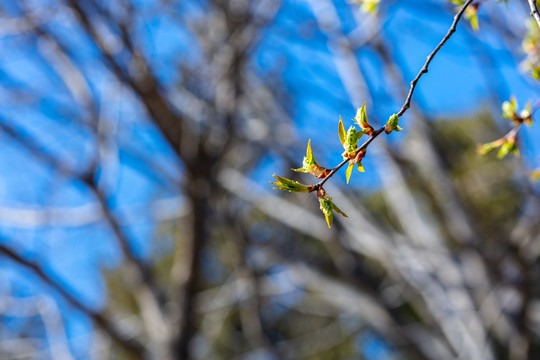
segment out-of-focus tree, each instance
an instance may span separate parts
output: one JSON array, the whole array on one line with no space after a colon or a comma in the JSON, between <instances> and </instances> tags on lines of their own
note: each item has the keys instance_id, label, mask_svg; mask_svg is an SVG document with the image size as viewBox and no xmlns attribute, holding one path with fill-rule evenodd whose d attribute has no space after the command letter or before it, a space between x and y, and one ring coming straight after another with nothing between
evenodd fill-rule
<instances>
[{"instance_id":1,"label":"out-of-focus tree","mask_svg":"<svg viewBox=\"0 0 540 360\"><path fill-rule=\"evenodd\" d=\"M477 157L476 144L493 140L510 130L500 114L500 102L509 98L502 65L523 61L520 45L534 44L534 33L521 26L531 11L526 4L477 1L458 31L474 48L470 55L487 84L486 102L466 115L436 118L425 109L435 107L420 84L406 116L399 120L405 131L373 142L365 161L366 175L354 175L350 182L372 179L372 189L324 185L349 218L328 229L312 197L272 192L267 182L275 167L299 168L303 145L295 141L293 129L313 137L313 153L323 153L320 144L334 148L318 159L320 165L336 159L331 153L341 153L337 135L338 113L349 125L347 115L366 101L370 124L382 126L389 114L382 112L404 102L411 81L419 69L409 69L409 58L422 59L436 46L452 22L455 6L445 1L363 1L359 4L328 0L298 2L271 0L155 1L4 1L0 6L2 19L0 63L1 206L0 358L105 359L536 359L540 353L538 234L540 205L536 185L526 176L534 164L534 127L522 130L522 159ZM429 43L429 52L396 53L402 38L392 34L392 23L401 13L430 17L440 31L419 31L419 40ZM333 119L314 119L314 112L335 115ZM435 68L423 77L427 79L446 69ZM439 82L436 92L445 95L445 82ZM443 50L434 61L454 55Z\"/></svg>"}]
</instances>

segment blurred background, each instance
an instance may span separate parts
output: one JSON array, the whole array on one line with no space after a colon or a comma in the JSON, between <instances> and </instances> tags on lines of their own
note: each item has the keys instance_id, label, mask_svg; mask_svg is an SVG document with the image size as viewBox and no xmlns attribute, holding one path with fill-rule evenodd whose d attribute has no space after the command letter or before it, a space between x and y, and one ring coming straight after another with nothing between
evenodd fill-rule
<instances>
[{"instance_id":1,"label":"blurred background","mask_svg":"<svg viewBox=\"0 0 540 360\"><path fill-rule=\"evenodd\" d=\"M289 170L300 166L309 138L318 164L330 168L342 161L337 126L340 114L347 129L358 108L365 100L370 121L377 128L403 105L409 84L452 23L456 6L445 0L381 0L377 14L362 13L360 5L339 0L1 0L0 5L0 359L464 359L540 359L540 189L527 175L540 165L539 126L519 130L521 157L476 156L476 145L497 139L512 128L500 113L500 103L514 94L521 106L538 98L539 84L527 72L523 40L532 35L527 26L530 12L526 1L478 1L479 32L465 18L417 86L411 108L399 122L406 130L378 138L368 149L362 174L355 171L346 187L343 170L324 187L349 218L337 217L329 230L315 195L279 192L269 183L274 173L313 185L317 180Z\"/></svg>"}]
</instances>

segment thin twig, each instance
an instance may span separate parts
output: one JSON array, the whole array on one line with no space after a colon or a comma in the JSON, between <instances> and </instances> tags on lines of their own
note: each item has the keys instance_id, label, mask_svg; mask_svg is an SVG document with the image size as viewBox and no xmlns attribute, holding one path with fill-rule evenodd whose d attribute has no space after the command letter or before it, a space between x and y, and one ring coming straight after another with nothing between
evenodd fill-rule
<instances>
[{"instance_id":1,"label":"thin twig","mask_svg":"<svg viewBox=\"0 0 540 360\"><path fill-rule=\"evenodd\" d=\"M141 310L141 315L145 321L152 320L152 330L147 330L155 332L165 329L166 323L161 310L160 292L152 273L147 264L135 256L129 242L128 238L122 230L120 225L108 205L106 197L102 190L98 188L93 175L93 170L79 174L61 161L57 160L33 139L24 135L17 129L8 124L8 122L0 118L0 129L28 151L34 156L41 161L55 169L64 176L80 181L87 185L99 202L102 213L111 227L114 234L118 240L119 244L126 259L127 269L130 279L136 287L135 295ZM148 314L152 316L144 316Z\"/></svg>"},{"instance_id":2,"label":"thin twig","mask_svg":"<svg viewBox=\"0 0 540 360\"><path fill-rule=\"evenodd\" d=\"M434 57L455 32L457 25L464 13L466 9L474 0L468 0L454 17L453 22L447 33L437 46L428 56L426 61L420 71L410 84L410 89L405 101L405 102L397 114L400 118L410 107L410 105L413 94L418 82L423 75L428 72L428 68ZM351 160L347 158L343 160L340 164L333 168L329 174L321 181L314 186L314 191L319 189L340 169ZM371 142L383 132L385 128L385 125L374 132L372 136L356 150L355 157L361 151L367 148ZM540 16L538 18L540 21Z\"/></svg>"},{"instance_id":3,"label":"thin twig","mask_svg":"<svg viewBox=\"0 0 540 360\"><path fill-rule=\"evenodd\" d=\"M528 0L529 6L531 10L530 15L533 16L537 23L540 29L540 13L536 4L536 0Z\"/></svg>"},{"instance_id":4,"label":"thin twig","mask_svg":"<svg viewBox=\"0 0 540 360\"><path fill-rule=\"evenodd\" d=\"M400 118L410 107L412 96L418 82L422 76L424 74L428 72L428 67L434 57L438 52L450 38L456 30L457 25L460 20L466 9L474 0L468 0L454 17L454 20L446 35L432 52L428 56L426 61L421 70L410 84L410 89L405 102L401 109L397 114Z\"/></svg>"},{"instance_id":5,"label":"thin twig","mask_svg":"<svg viewBox=\"0 0 540 360\"><path fill-rule=\"evenodd\" d=\"M315 185L315 189L321 188L327 180L331 177L342 167L348 162L351 160L347 158L343 160L340 164L333 168L332 170L322 181ZM383 132L385 127L383 126L374 132L372 136L364 143L359 147L355 153L355 157L361 150L366 149L369 145L377 136Z\"/></svg>"}]
</instances>

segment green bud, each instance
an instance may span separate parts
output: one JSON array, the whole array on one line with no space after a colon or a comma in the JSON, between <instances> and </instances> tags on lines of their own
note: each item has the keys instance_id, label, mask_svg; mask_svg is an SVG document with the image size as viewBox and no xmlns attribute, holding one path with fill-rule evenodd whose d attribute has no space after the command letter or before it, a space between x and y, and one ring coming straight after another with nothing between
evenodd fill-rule
<instances>
[{"instance_id":1,"label":"green bud","mask_svg":"<svg viewBox=\"0 0 540 360\"><path fill-rule=\"evenodd\" d=\"M326 198L321 198L319 199L320 203L320 208L324 215L329 228L331 228L331 225L333 221L332 203L331 200L325 199Z\"/></svg>"},{"instance_id":2,"label":"green bud","mask_svg":"<svg viewBox=\"0 0 540 360\"><path fill-rule=\"evenodd\" d=\"M366 105L364 101L362 108L358 108L355 118L355 120L359 127L364 130L364 133L368 135L372 135L374 131L373 127L368 123L368 118L366 112Z\"/></svg>"},{"instance_id":3,"label":"green bud","mask_svg":"<svg viewBox=\"0 0 540 360\"><path fill-rule=\"evenodd\" d=\"M525 108L524 109L520 111L520 116L524 123L525 122L528 126L532 125L532 114L531 103L532 102L528 101Z\"/></svg>"},{"instance_id":4,"label":"green bud","mask_svg":"<svg viewBox=\"0 0 540 360\"><path fill-rule=\"evenodd\" d=\"M344 126L340 115L340 118L338 126L338 132L340 141L343 147L345 148L345 146L347 135L345 131Z\"/></svg>"},{"instance_id":5,"label":"green bud","mask_svg":"<svg viewBox=\"0 0 540 360\"><path fill-rule=\"evenodd\" d=\"M512 96L510 100L511 101L507 101L503 102L502 107L502 114L503 118L510 119L514 119L516 115L517 107L517 103L516 98Z\"/></svg>"},{"instance_id":6,"label":"green bud","mask_svg":"<svg viewBox=\"0 0 540 360\"><path fill-rule=\"evenodd\" d=\"M540 66L537 67L533 66L532 67L531 71L532 70L531 74L536 80L540 80Z\"/></svg>"},{"instance_id":7,"label":"green bud","mask_svg":"<svg viewBox=\"0 0 540 360\"><path fill-rule=\"evenodd\" d=\"M269 182L272 184L278 186L273 189L283 190L291 192L301 192L305 193L313 191L316 188L312 185L305 185L295 181L285 178L278 176L274 174L273 177L279 181L275 182Z\"/></svg>"},{"instance_id":8,"label":"green bud","mask_svg":"<svg viewBox=\"0 0 540 360\"><path fill-rule=\"evenodd\" d=\"M385 132L386 134L390 134L393 131L400 131L403 129L398 125L399 119L399 118L397 114L393 114L389 119L386 124L385 127Z\"/></svg>"},{"instance_id":9,"label":"green bud","mask_svg":"<svg viewBox=\"0 0 540 360\"><path fill-rule=\"evenodd\" d=\"M348 130L346 134L345 144L344 146L345 150L348 154L352 154L356 151L357 145L359 138L365 133L362 131L357 131L355 127L351 126Z\"/></svg>"},{"instance_id":10,"label":"green bud","mask_svg":"<svg viewBox=\"0 0 540 360\"><path fill-rule=\"evenodd\" d=\"M327 223L329 228L330 228L333 221L333 211L345 217L348 217L345 213L338 208L332 201L330 196L324 195L321 196L317 195L319 196L320 206L321 211L323 212Z\"/></svg>"},{"instance_id":11,"label":"green bud","mask_svg":"<svg viewBox=\"0 0 540 360\"><path fill-rule=\"evenodd\" d=\"M501 146L497 155L497 158L500 159L504 158L507 154L512 153L513 153L517 156L519 156L519 151L515 142L516 141L509 141L511 140L504 142L502 146Z\"/></svg>"},{"instance_id":12,"label":"green bud","mask_svg":"<svg viewBox=\"0 0 540 360\"><path fill-rule=\"evenodd\" d=\"M499 139L492 142L480 145L477 148L477 153L482 156L498 148L504 143L504 139Z\"/></svg>"},{"instance_id":13,"label":"green bud","mask_svg":"<svg viewBox=\"0 0 540 360\"><path fill-rule=\"evenodd\" d=\"M473 7L468 7L465 12L465 18L467 18L470 22L471 26L475 32L479 30L478 16L477 13L477 9Z\"/></svg>"},{"instance_id":14,"label":"green bud","mask_svg":"<svg viewBox=\"0 0 540 360\"><path fill-rule=\"evenodd\" d=\"M327 176L330 172L330 170L325 168L318 165L314 158L310 144L310 140L309 139L307 148L306 155L303 160L303 167L296 169L292 169L293 171L311 174L312 175L318 178L323 178Z\"/></svg>"}]
</instances>

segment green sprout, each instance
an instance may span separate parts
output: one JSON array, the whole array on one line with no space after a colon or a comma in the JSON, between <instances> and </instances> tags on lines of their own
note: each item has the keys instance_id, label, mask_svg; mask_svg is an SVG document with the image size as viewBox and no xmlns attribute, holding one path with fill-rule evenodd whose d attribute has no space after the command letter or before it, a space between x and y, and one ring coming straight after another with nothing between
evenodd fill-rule
<instances>
[{"instance_id":1,"label":"green sprout","mask_svg":"<svg viewBox=\"0 0 540 360\"><path fill-rule=\"evenodd\" d=\"M482 156L498 148L497 158L501 159L510 153L513 153L517 156L519 156L519 150L517 146L517 141L516 132L511 132L510 134L504 137L494 141L484 144L478 146L477 150L478 154Z\"/></svg>"},{"instance_id":2,"label":"green sprout","mask_svg":"<svg viewBox=\"0 0 540 360\"><path fill-rule=\"evenodd\" d=\"M365 131L363 132L367 135L371 135L374 133L374 129L368 122L368 118L366 112L366 105L364 101L362 108L358 108L355 118L355 120L359 127Z\"/></svg>"},{"instance_id":3,"label":"green sprout","mask_svg":"<svg viewBox=\"0 0 540 360\"><path fill-rule=\"evenodd\" d=\"M331 171L331 170L325 168L318 165L313 155L309 139L307 148L306 155L303 160L303 167L296 169L292 169L293 171L311 174L317 178L323 178L327 176Z\"/></svg>"},{"instance_id":4,"label":"green sprout","mask_svg":"<svg viewBox=\"0 0 540 360\"><path fill-rule=\"evenodd\" d=\"M333 203L331 197L327 195L323 188L320 188L317 194L320 204L320 208L324 215L329 228L330 228L333 221L333 211L347 218L348 216Z\"/></svg>"},{"instance_id":5,"label":"green sprout","mask_svg":"<svg viewBox=\"0 0 540 360\"><path fill-rule=\"evenodd\" d=\"M399 131L404 130L398 125L399 119L399 118L397 114L393 114L392 117L391 115L385 126L385 132L386 134L390 134L393 131Z\"/></svg>"},{"instance_id":6,"label":"green sprout","mask_svg":"<svg viewBox=\"0 0 540 360\"><path fill-rule=\"evenodd\" d=\"M278 176L274 174L273 177L279 181L275 182L269 182L272 184L278 186L273 189L283 190L291 192L296 192L307 193L315 190L315 186L311 185L305 185L295 181L285 178Z\"/></svg>"}]
</instances>

